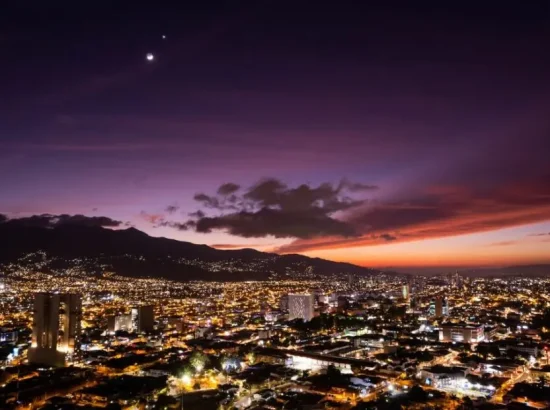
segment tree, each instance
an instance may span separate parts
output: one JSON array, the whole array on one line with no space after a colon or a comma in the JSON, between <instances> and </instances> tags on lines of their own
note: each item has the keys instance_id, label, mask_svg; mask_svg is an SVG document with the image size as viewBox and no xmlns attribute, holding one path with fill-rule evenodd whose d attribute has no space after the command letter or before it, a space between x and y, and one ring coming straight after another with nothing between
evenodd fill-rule
<instances>
[{"instance_id":1,"label":"tree","mask_svg":"<svg viewBox=\"0 0 550 410\"><path fill-rule=\"evenodd\" d=\"M249 364L251 365L255 363L255 361L256 357L254 352L249 352L246 356L246 358Z\"/></svg>"},{"instance_id":2,"label":"tree","mask_svg":"<svg viewBox=\"0 0 550 410\"><path fill-rule=\"evenodd\" d=\"M427 394L422 387L416 385L411 388L411 389L408 394L408 398L412 401L417 402L423 402L427 400Z\"/></svg>"},{"instance_id":3,"label":"tree","mask_svg":"<svg viewBox=\"0 0 550 410\"><path fill-rule=\"evenodd\" d=\"M470 397L466 396L465 396L462 401L461 408L463 410L469 410L474 408L474 406L473 402Z\"/></svg>"},{"instance_id":4,"label":"tree","mask_svg":"<svg viewBox=\"0 0 550 410\"><path fill-rule=\"evenodd\" d=\"M329 365L331 366L328 366L326 374L328 379L331 380L336 380L340 378L341 374L340 370L335 367L334 365Z\"/></svg>"},{"instance_id":5,"label":"tree","mask_svg":"<svg viewBox=\"0 0 550 410\"><path fill-rule=\"evenodd\" d=\"M181 381L185 384L190 384L194 373L193 368L191 365L185 365L182 371L179 376Z\"/></svg>"},{"instance_id":6,"label":"tree","mask_svg":"<svg viewBox=\"0 0 550 410\"><path fill-rule=\"evenodd\" d=\"M194 351L189 360L191 365L195 370L196 372L201 373L202 371L205 367L208 362L208 357L203 353L199 351Z\"/></svg>"}]
</instances>

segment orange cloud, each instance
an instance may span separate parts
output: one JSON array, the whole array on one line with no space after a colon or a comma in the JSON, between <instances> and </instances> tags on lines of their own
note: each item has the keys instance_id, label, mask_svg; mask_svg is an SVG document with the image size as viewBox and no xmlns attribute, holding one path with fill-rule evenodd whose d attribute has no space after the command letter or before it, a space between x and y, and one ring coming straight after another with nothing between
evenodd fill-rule
<instances>
[{"instance_id":1,"label":"orange cloud","mask_svg":"<svg viewBox=\"0 0 550 410\"><path fill-rule=\"evenodd\" d=\"M429 189L421 193L418 198L407 202L372 205L363 208L345 218L345 222L362 232L360 237L345 238L339 237L327 237L308 240L298 240L282 247L278 251L286 253L326 249L334 249L385 244L391 236L392 242L405 242L483 232L550 220L550 185L544 180L521 185L517 184L494 189L488 192L478 193L461 188Z\"/></svg>"}]
</instances>

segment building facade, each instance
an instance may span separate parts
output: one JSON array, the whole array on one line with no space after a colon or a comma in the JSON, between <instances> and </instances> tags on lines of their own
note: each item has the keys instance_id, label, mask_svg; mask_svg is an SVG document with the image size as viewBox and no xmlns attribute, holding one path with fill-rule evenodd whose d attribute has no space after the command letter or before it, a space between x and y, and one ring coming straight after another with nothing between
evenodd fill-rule
<instances>
[{"instance_id":1,"label":"building facade","mask_svg":"<svg viewBox=\"0 0 550 410\"><path fill-rule=\"evenodd\" d=\"M442 342L476 343L480 342L484 340L484 329L482 325L472 325L450 324L446 324L441 327L439 334L439 340Z\"/></svg>"},{"instance_id":2,"label":"building facade","mask_svg":"<svg viewBox=\"0 0 550 410\"><path fill-rule=\"evenodd\" d=\"M314 315L314 298L312 294L288 294L289 314L289 320L299 319L303 319L305 321L309 321L313 319Z\"/></svg>"},{"instance_id":3,"label":"building facade","mask_svg":"<svg viewBox=\"0 0 550 410\"><path fill-rule=\"evenodd\" d=\"M133 331L132 314L124 314L122 315L110 316L108 319L108 330L112 332L121 331L125 331L129 332Z\"/></svg>"},{"instance_id":4,"label":"building facade","mask_svg":"<svg viewBox=\"0 0 550 410\"><path fill-rule=\"evenodd\" d=\"M29 363L41 364L53 366L63 366L69 361L74 361L80 351L80 341L82 308L80 294L36 293L34 303L34 309L32 343L28 353Z\"/></svg>"},{"instance_id":5,"label":"building facade","mask_svg":"<svg viewBox=\"0 0 550 410\"><path fill-rule=\"evenodd\" d=\"M133 331L140 332L148 332L154 330L154 307L151 305L147 305L143 306L139 306L132 308L131 313L131 317L132 327Z\"/></svg>"}]
</instances>

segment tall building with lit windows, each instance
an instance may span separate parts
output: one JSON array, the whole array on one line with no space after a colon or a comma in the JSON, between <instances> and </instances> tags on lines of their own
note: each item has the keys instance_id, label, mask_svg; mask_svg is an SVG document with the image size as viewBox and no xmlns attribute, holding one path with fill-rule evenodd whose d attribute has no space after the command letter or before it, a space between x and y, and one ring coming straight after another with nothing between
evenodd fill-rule
<instances>
[{"instance_id":1,"label":"tall building with lit windows","mask_svg":"<svg viewBox=\"0 0 550 410\"><path fill-rule=\"evenodd\" d=\"M154 330L154 307L151 305L146 305L142 306L139 306L132 308L131 313L132 330L136 332L148 332Z\"/></svg>"},{"instance_id":2,"label":"tall building with lit windows","mask_svg":"<svg viewBox=\"0 0 550 410\"><path fill-rule=\"evenodd\" d=\"M303 319L305 321L309 321L313 319L314 315L314 298L313 294L288 294L289 316L289 320L299 319Z\"/></svg>"},{"instance_id":3,"label":"tall building with lit windows","mask_svg":"<svg viewBox=\"0 0 550 410\"><path fill-rule=\"evenodd\" d=\"M403 284L402 291L403 299L408 302L410 302L410 286L409 284L405 284L404 286Z\"/></svg>"},{"instance_id":4,"label":"tall building with lit windows","mask_svg":"<svg viewBox=\"0 0 550 410\"><path fill-rule=\"evenodd\" d=\"M448 302L446 298L440 296L432 300L430 304L429 311L430 316L437 317L439 317L448 316L449 312L448 306Z\"/></svg>"},{"instance_id":5,"label":"tall building with lit windows","mask_svg":"<svg viewBox=\"0 0 550 410\"><path fill-rule=\"evenodd\" d=\"M80 295L74 294L42 293L36 293L34 303L34 309L32 343L28 353L29 363L53 366L64 366L67 362L74 361L80 350L81 318L82 308Z\"/></svg>"}]
</instances>

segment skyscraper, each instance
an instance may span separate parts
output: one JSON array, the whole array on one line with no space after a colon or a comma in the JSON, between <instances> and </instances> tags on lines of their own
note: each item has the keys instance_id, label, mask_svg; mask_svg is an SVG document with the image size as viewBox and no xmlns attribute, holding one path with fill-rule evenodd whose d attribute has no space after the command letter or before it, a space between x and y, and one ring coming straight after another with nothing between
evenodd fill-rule
<instances>
[{"instance_id":1,"label":"skyscraper","mask_svg":"<svg viewBox=\"0 0 550 410\"><path fill-rule=\"evenodd\" d=\"M442 315L444 316L448 316L449 314L449 303L447 298L443 298L442 301Z\"/></svg>"},{"instance_id":2,"label":"skyscraper","mask_svg":"<svg viewBox=\"0 0 550 410\"><path fill-rule=\"evenodd\" d=\"M435 316L438 317L442 317L443 315L443 301L441 297L437 297L435 301Z\"/></svg>"},{"instance_id":3,"label":"skyscraper","mask_svg":"<svg viewBox=\"0 0 550 410\"><path fill-rule=\"evenodd\" d=\"M434 299L432 301L430 305L430 312L429 312L431 316L439 317L448 316L448 303L446 298L440 296Z\"/></svg>"},{"instance_id":4,"label":"skyscraper","mask_svg":"<svg viewBox=\"0 0 550 410\"><path fill-rule=\"evenodd\" d=\"M279 309L283 311L287 311L289 308L289 295L282 295L279 302Z\"/></svg>"},{"instance_id":5,"label":"skyscraper","mask_svg":"<svg viewBox=\"0 0 550 410\"><path fill-rule=\"evenodd\" d=\"M151 305L144 306L139 306L132 308L131 313L132 327L133 331L140 332L145 332L152 331L154 327L154 307Z\"/></svg>"},{"instance_id":6,"label":"skyscraper","mask_svg":"<svg viewBox=\"0 0 550 410\"><path fill-rule=\"evenodd\" d=\"M314 298L312 294L288 294L289 314L289 320L302 319L305 321L310 321L314 316Z\"/></svg>"},{"instance_id":7,"label":"skyscraper","mask_svg":"<svg viewBox=\"0 0 550 410\"><path fill-rule=\"evenodd\" d=\"M405 284L402 289L403 299L408 302L409 300L410 302L410 286L409 284Z\"/></svg>"},{"instance_id":8,"label":"skyscraper","mask_svg":"<svg viewBox=\"0 0 550 410\"><path fill-rule=\"evenodd\" d=\"M63 366L68 361L73 361L78 354L80 347L81 319L81 296L76 294L68 294L36 293L34 303L34 310L32 343L28 353L28 361L32 363L54 366Z\"/></svg>"}]
</instances>

